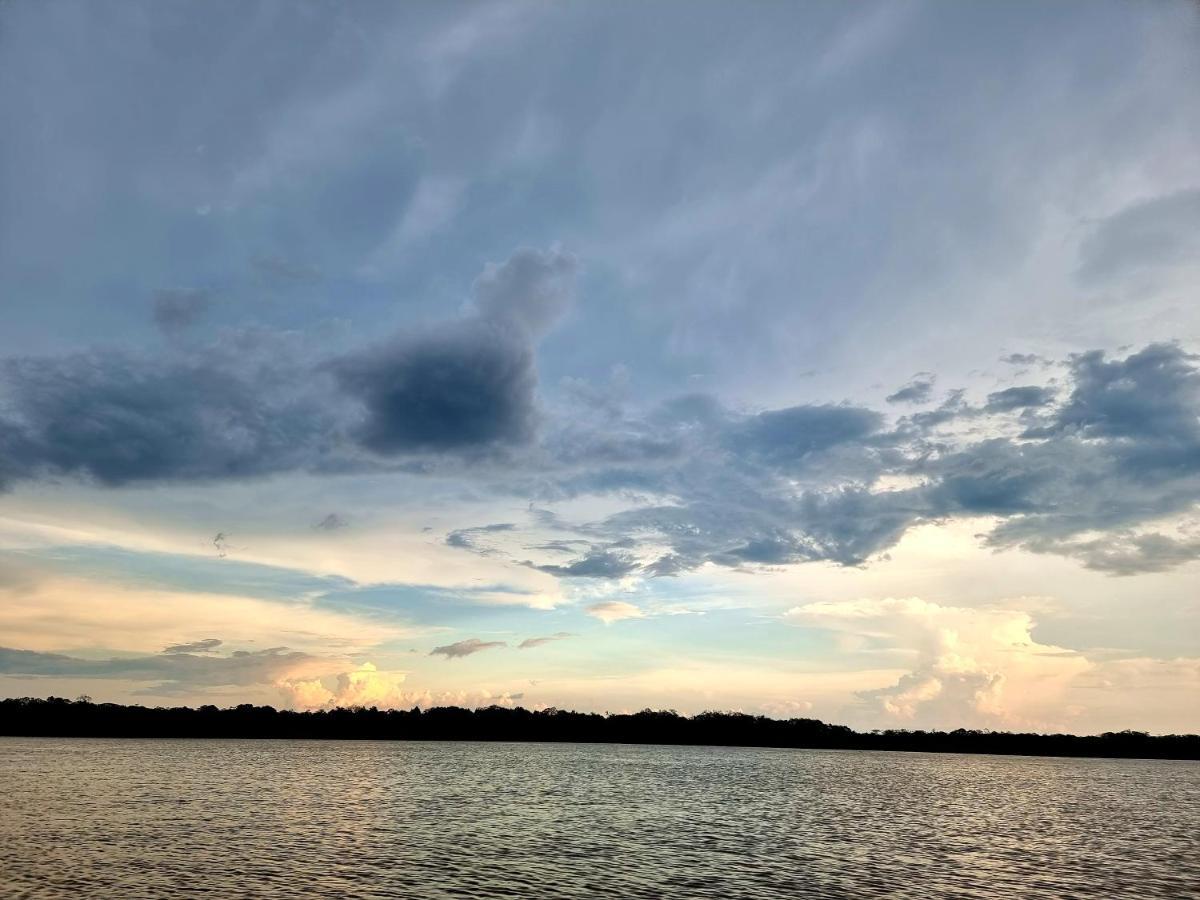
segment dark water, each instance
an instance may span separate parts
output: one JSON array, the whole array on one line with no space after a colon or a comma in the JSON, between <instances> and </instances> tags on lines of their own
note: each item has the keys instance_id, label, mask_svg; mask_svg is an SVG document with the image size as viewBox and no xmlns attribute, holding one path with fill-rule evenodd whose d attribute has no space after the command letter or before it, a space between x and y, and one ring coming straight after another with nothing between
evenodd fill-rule
<instances>
[{"instance_id":1,"label":"dark water","mask_svg":"<svg viewBox=\"0 0 1200 900\"><path fill-rule=\"evenodd\" d=\"M0 739L0 896L7 898L153 897L372 898L496 897L729 898L842 897L1067 898L1200 897L1200 763L601 745Z\"/></svg>"}]
</instances>

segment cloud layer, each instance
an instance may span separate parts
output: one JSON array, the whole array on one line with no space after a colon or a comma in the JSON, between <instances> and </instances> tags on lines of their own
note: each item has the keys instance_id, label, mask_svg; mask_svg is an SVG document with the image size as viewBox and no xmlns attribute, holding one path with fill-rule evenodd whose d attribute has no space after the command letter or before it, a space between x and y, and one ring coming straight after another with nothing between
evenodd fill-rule
<instances>
[{"instance_id":1,"label":"cloud layer","mask_svg":"<svg viewBox=\"0 0 1200 900\"><path fill-rule=\"evenodd\" d=\"M585 539L583 555L522 560L533 569L563 578L619 579L634 574L671 575L709 564L736 568L827 561L855 567L887 551L913 526L960 516L991 518L986 545L1076 557L1089 567L1118 574L1163 570L1197 557L1193 520L1200 495L1200 370L1195 356L1177 344L1153 344L1117 358L1096 350L1069 357L1062 386L1020 385L992 392L977 406L956 392L941 406L892 419L863 405L811 404L750 413L731 410L712 397L690 394L650 408L615 406L597 423L538 410L532 337L561 314L574 261L561 254L524 251L480 278L477 312L434 333L398 339L333 361L338 391L327 390L322 368L270 362L261 347L234 364L227 354L180 362L109 355L7 360L2 366L6 414L0 416L3 475L8 482L77 474L114 487L141 481L229 480L292 470L325 471L385 469L397 455L421 460L415 471L452 472L492 491L554 497L605 495L643 498L604 520L574 523L555 539ZM505 523L453 531L449 545L492 554L477 539L514 528ZM491 453L487 465L473 468L463 454ZM363 401L349 415L339 392ZM522 444L525 454L496 453Z\"/></svg>"}]
</instances>

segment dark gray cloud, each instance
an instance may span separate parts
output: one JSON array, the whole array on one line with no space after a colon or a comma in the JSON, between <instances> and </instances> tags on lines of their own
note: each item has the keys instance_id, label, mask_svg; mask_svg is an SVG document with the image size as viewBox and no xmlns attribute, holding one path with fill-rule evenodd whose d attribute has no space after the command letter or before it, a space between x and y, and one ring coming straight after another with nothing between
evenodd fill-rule
<instances>
[{"instance_id":1,"label":"dark gray cloud","mask_svg":"<svg viewBox=\"0 0 1200 900\"><path fill-rule=\"evenodd\" d=\"M977 414L978 410L968 404L964 399L965 391L961 389L957 389L950 392L942 403L934 409L915 413L907 417L905 421L909 424L919 429L924 430L934 429L952 421Z\"/></svg>"},{"instance_id":2,"label":"dark gray cloud","mask_svg":"<svg viewBox=\"0 0 1200 900\"><path fill-rule=\"evenodd\" d=\"M30 676L108 678L161 682L165 687L189 685L198 686L246 685L272 683L294 669L296 665L314 659L310 655L280 647L256 651L236 651L226 656L180 652L165 652L161 655L91 660L64 655L0 647L0 674Z\"/></svg>"},{"instance_id":3,"label":"dark gray cloud","mask_svg":"<svg viewBox=\"0 0 1200 900\"><path fill-rule=\"evenodd\" d=\"M1193 447L1200 445L1200 373L1195 364L1198 357L1173 344L1152 344L1122 360L1109 360L1100 350L1073 356L1070 365L1074 387L1066 403L1055 414L1048 427L1032 432L1036 436L1071 432L1089 438L1127 439L1143 444L1179 443Z\"/></svg>"},{"instance_id":4,"label":"dark gray cloud","mask_svg":"<svg viewBox=\"0 0 1200 900\"><path fill-rule=\"evenodd\" d=\"M349 522L343 516L337 513L331 512L325 516L313 525L314 529L331 532L340 530L349 526Z\"/></svg>"},{"instance_id":5,"label":"dark gray cloud","mask_svg":"<svg viewBox=\"0 0 1200 900\"><path fill-rule=\"evenodd\" d=\"M202 653L212 651L221 646L223 642L218 639L202 639L195 642L171 645L165 648L162 652L167 654L178 653Z\"/></svg>"},{"instance_id":6,"label":"dark gray cloud","mask_svg":"<svg viewBox=\"0 0 1200 900\"><path fill-rule=\"evenodd\" d=\"M696 567L696 562L675 553L668 553L645 565L642 570L645 575L652 577L673 577L687 572Z\"/></svg>"},{"instance_id":7,"label":"dark gray cloud","mask_svg":"<svg viewBox=\"0 0 1200 900\"><path fill-rule=\"evenodd\" d=\"M585 555L565 565L555 564L534 565L538 570L561 577L595 578L616 579L622 578L638 570L640 566L637 559L629 551L604 548L594 548Z\"/></svg>"},{"instance_id":8,"label":"dark gray cloud","mask_svg":"<svg viewBox=\"0 0 1200 900\"><path fill-rule=\"evenodd\" d=\"M1017 386L988 394L984 411L990 413L1004 412L1035 407L1042 407L1052 403L1056 392L1050 388L1038 386Z\"/></svg>"},{"instance_id":9,"label":"dark gray cloud","mask_svg":"<svg viewBox=\"0 0 1200 900\"><path fill-rule=\"evenodd\" d=\"M485 650L507 646L506 642L498 641L485 642L476 638L472 638L447 645L436 647L428 655L442 655L451 659L465 657Z\"/></svg>"},{"instance_id":10,"label":"dark gray cloud","mask_svg":"<svg viewBox=\"0 0 1200 900\"><path fill-rule=\"evenodd\" d=\"M155 324L166 334L175 334L190 327L202 318L213 305L215 298L210 291L199 289L163 289L155 292L152 302L152 311Z\"/></svg>"},{"instance_id":11,"label":"dark gray cloud","mask_svg":"<svg viewBox=\"0 0 1200 900\"><path fill-rule=\"evenodd\" d=\"M737 568L826 560L845 565L860 565L874 554L894 544L910 525L929 515L928 505L920 495L905 491L874 493L863 487L846 486L838 489L795 493L785 478L774 482L741 482L726 495L687 499L681 496L670 506L644 507L622 512L597 525L596 530L615 535L632 535L644 543L669 546L670 550L643 570L649 575L674 575L710 563Z\"/></svg>"},{"instance_id":12,"label":"dark gray cloud","mask_svg":"<svg viewBox=\"0 0 1200 900\"><path fill-rule=\"evenodd\" d=\"M111 351L56 357L19 357L0 360L0 488L18 480L75 475L111 486L140 482L244 478L294 470L338 470L389 465L376 457L485 453L533 440L538 422L534 342L568 307L576 263L567 253L520 250L504 264L489 267L475 284L475 306L464 318L322 362L321 347L284 335L248 331L225 336L222 343L157 357ZM201 291L159 292L155 310L162 326L176 330L197 318L209 301ZM391 463L428 468L427 462Z\"/></svg>"},{"instance_id":13,"label":"dark gray cloud","mask_svg":"<svg viewBox=\"0 0 1200 900\"><path fill-rule=\"evenodd\" d=\"M724 437L726 444L737 454L783 465L800 461L812 455L840 445L863 441L879 430L883 423L882 414L860 407L829 405L804 405L760 413L726 426Z\"/></svg>"},{"instance_id":14,"label":"dark gray cloud","mask_svg":"<svg viewBox=\"0 0 1200 900\"><path fill-rule=\"evenodd\" d=\"M551 635L538 637L533 637L525 639L518 645L518 649L529 649L538 647L553 642L568 639L575 636L571 633L561 631Z\"/></svg>"},{"instance_id":15,"label":"dark gray cloud","mask_svg":"<svg viewBox=\"0 0 1200 900\"><path fill-rule=\"evenodd\" d=\"M1049 411L1017 438L995 438L949 452L918 467L931 478L924 490L934 515L987 514L1003 518L985 540L994 547L1021 546L1031 550L1081 557L1090 567L1115 572L1154 569L1176 564L1195 548L1195 543L1136 533L1132 530L1163 518L1194 513L1200 496L1200 375L1193 357L1175 345L1151 345L1122 359L1109 359L1101 352L1078 355L1071 360L1072 389L1064 404ZM1108 532L1106 537L1081 539L1090 532Z\"/></svg>"},{"instance_id":16,"label":"dark gray cloud","mask_svg":"<svg viewBox=\"0 0 1200 900\"><path fill-rule=\"evenodd\" d=\"M668 458L616 463L608 453L566 483L575 491L639 492L667 502L642 503L600 522L582 526L582 532L596 538L589 553L569 564L547 563L537 567L559 576L617 578L638 572L653 576L677 575L709 562L736 567L777 565L814 559L832 559L856 565L880 543L898 536L914 514L906 509L886 509L896 498L874 499L865 485L908 460L900 435L883 430L884 416L872 410L844 405L806 405L748 415L732 412L710 397L692 394L651 411L645 420L619 422L621 432L657 433L678 449ZM639 565L638 547L667 547L654 558ZM634 547L617 547L617 542L634 541ZM589 457L581 448L572 459ZM875 516L862 515L872 503ZM563 523L547 522L549 526L564 529Z\"/></svg>"},{"instance_id":17,"label":"dark gray cloud","mask_svg":"<svg viewBox=\"0 0 1200 900\"><path fill-rule=\"evenodd\" d=\"M1058 489L1062 475L1060 454L1046 452L1042 447L1022 445L1005 438L996 438L974 444L958 452L948 454L916 470L930 477L929 483L918 492L931 515L1006 516L1035 513L1050 501L1050 492Z\"/></svg>"},{"instance_id":18,"label":"dark gray cloud","mask_svg":"<svg viewBox=\"0 0 1200 900\"><path fill-rule=\"evenodd\" d=\"M381 455L475 451L528 443L533 438L538 417L535 395L537 381L533 343L563 314L570 302L576 263L569 254L520 249L501 266L489 266L475 283L475 308L471 315L416 336L403 336L376 348L345 357L330 366L345 393L361 401L365 415L356 432L362 446Z\"/></svg>"},{"instance_id":19,"label":"dark gray cloud","mask_svg":"<svg viewBox=\"0 0 1200 900\"><path fill-rule=\"evenodd\" d=\"M328 470L389 464L357 452L358 442L381 454L423 453L413 471L456 470L499 492L555 500L594 493L623 496L630 508L601 521L570 524L546 517L540 550L575 558L513 560L559 577L617 579L633 574L672 576L709 563L741 568L819 561L858 566L887 551L914 525L958 516L991 516L999 520L983 540L994 548L1020 547L1071 556L1106 572L1172 566L1195 549L1188 539L1146 537L1158 518L1192 515L1200 498L1200 372L1196 358L1175 344L1154 344L1117 357L1094 351L1071 357L1060 389L1025 385L994 392L978 407L954 390L938 408L902 417L893 427L875 410L849 405L803 405L748 414L729 409L710 396L692 395L634 413L617 404L596 420L559 411L535 434L533 347L525 327L505 327L496 319L517 294L499 288L522 280L497 268L486 290L494 306L488 317L472 315L439 331L341 358L333 365L341 388L319 386L326 367L299 364L268 346L240 354L191 353L168 362L112 353L6 360L0 366L0 482L78 474L113 487L139 481L241 478L293 470ZM514 528L511 522L450 531L448 545L494 555L480 536ZM462 465L513 440L526 442L526 453L491 454L487 466ZM975 440L943 434L940 425L969 418ZM1125 535L1106 550L1089 531ZM547 322L548 300L521 312ZM357 413L343 402L338 390L362 401ZM552 280L564 275L547 264Z\"/></svg>"},{"instance_id":20,"label":"dark gray cloud","mask_svg":"<svg viewBox=\"0 0 1200 900\"><path fill-rule=\"evenodd\" d=\"M931 373L920 373L915 376L904 386L885 398L887 403L924 403L930 400L936 379Z\"/></svg>"},{"instance_id":21,"label":"dark gray cloud","mask_svg":"<svg viewBox=\"0 0 1200 900\"><path fill-rule=\"evenodd\" d=\"M334 413L319 404L281 370L240 367L219 355L197 355L175 360L155 359L111 352L51 358L20 357L0 361L0 445L8 479L79 475L112 487L138 481L234 479L314 465L324 442L334 430Z\"/></svg>"},{"instance_id":22,"label":"dark gray cloud","mask_svg":"<svg viewBox=\"0 0 1200 900\"><path fill-rule=\"evenodd\" d=\"M1195 358L1174 345L1152 345L1120 358L1092 352L1071 358L1063 403L1048 388L1024 387L994 393L984 407L969 406L957 391L937 410L905 417L898 432L881 431L871 412L819 407L743 418L708 404L687 403L688 414L662 420L668 429L686 420L679 463L638 472L669 503L639 506L585 527L592 535L635 539L639 546L667 546L669 551L640 569L647 575L672 575L709 563L735 567L769 566L820 560L858 566L891 547L914 525L957 517L991 516L999 520L983 541L994 548L1018 547L1080 558L1088 566L1115 573L1157 570L1184 562L1197 548L1193 541L1140 534L1136 530L1160 518L1193 514L1200 497L1200 375ZM996 436L968 443L934 436L940 424L965 417ZM873 483L886 476L901 476L909 486L878 491ZM1095 531L1113 533L1112 542L1078 543ZM546 566L544 570L563 575L568 566ZM792 435L823 435L808 444ZM811 417L828 427L802 428ZM1018 409L1023 413L1015 424L1005 414ZM620 574L599 564L596 575ZM838 409L846 419L823 418Z\"/></svg>"},{"instance_id":23,"label":"dark gray cloud","mask_svg":"<svg viewBox=\"0 0 1200 900\"><path fill-rule=\"evenodd\" d=\"M365 448L382 455L478 450L505 445L527 443L533 436L537 416L535 400L536 377L532 348L509 330L489 323L475 321L438 330L418 338L406 337L385 346L338 361L332 368L344 392L362 402L364 415L355 435Z\"/></svg>"}]
</instances>

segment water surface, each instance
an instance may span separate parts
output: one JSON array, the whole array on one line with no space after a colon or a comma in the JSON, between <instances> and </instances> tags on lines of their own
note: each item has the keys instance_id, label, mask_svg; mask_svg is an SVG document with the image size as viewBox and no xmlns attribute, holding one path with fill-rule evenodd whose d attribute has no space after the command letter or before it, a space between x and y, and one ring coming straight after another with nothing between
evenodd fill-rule
<instances>
[{"instance_id":1,"label":"water surface","mask_svg":"<svg viewBox=\"0 0 1200 900\"><path fill-rule=\"evenodd\" d=\"M1080 898L1200 898L1200 763L660 746L367 742L0 739L0 896L7 898L496 898L785 898L789 897Z\"/></svg>"}]
</instances>

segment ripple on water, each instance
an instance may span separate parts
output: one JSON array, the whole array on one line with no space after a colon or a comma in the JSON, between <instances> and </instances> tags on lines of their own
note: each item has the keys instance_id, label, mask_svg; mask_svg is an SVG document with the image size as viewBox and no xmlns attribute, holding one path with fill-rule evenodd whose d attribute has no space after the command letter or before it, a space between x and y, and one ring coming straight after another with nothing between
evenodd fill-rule
<instances>
[{"instance_id":1,"label":"ripple on water","mask_svg":"<svg viewBox=\"0 0 1200 900\"><path fill-rule=\"evenodd\" d=\"M652 746L443 743L0 739L0 897L9 898L379 898L765 898L851 897L1010 898L1200 898L1200 763Z\"/></svg>"}]
</instances>

